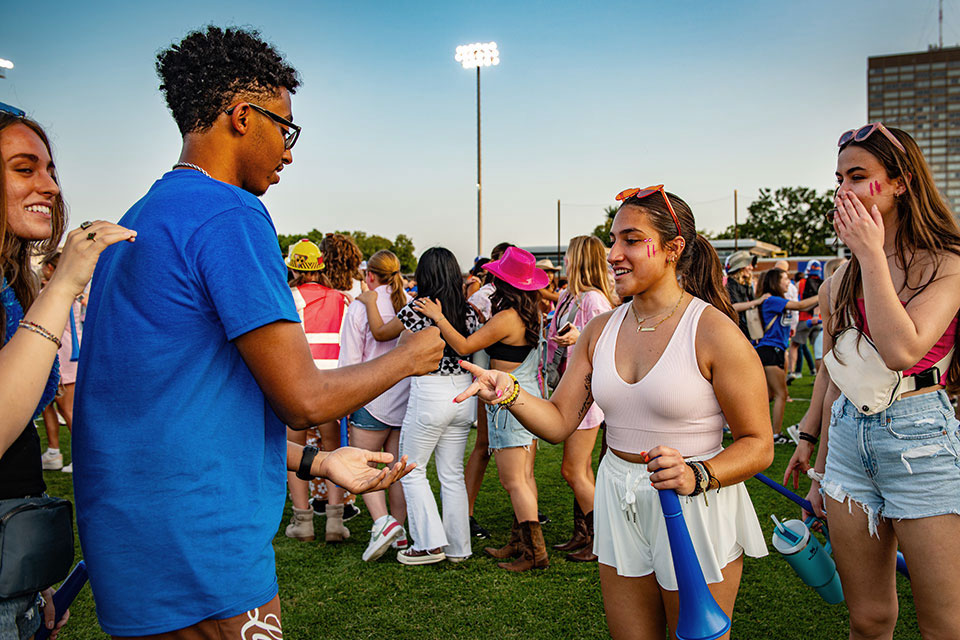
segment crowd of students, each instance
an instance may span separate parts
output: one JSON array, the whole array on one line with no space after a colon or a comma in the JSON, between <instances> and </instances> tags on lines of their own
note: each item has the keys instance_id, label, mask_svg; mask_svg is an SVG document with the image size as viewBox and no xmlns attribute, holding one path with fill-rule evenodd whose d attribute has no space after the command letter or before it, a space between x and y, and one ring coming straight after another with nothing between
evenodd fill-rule
<instances>
[{"instance_id":1,"label":"crowd of students","mask_svg":"<svg viewBox=\"0 0 960 640\"><path fill-rule=\"evenodd\" d=\"M559 290L529 252L504 244L466 280L450 250L435 246L419 257L414 296L404 290L396 256L382 250L360 272L361 252L343 235L296 243L283 263L271 218L258 197L278 181L301 131L291 114L298 73L253 31L207 27L157 55L161 86L184 140L180 158L116 224L90 220L68 234L58 260L48 258L43 290L30 260L54 254L65 234L66 211L45 130L20 110L0 103L0 265L3 274L0 367L0 508L36 500L46 492L40 439L31 421L54 400L75 350L61 339L68 325L79 343L77 301L92 278L76 382L73 471L79 535L102 628L114 638L281 637L279 590L271 544L289 491L294 510L286 535L309 541L321 484L325 485L325 539L333 544L349 537L344 502L361 494L375 522L363 558L372 561L394 547L403 565L466 561L482 525L471 516L491 456L515 517L507 546L485 550L510 572L548 567L533 467L538 439L565 443L561 473L572 488L574 523L567 559L597 562L607 623L615 638L658 638L677 626L680 596L657 490L675 490L709 590L728 616L733 616L745 556L764 557L766 545L744 481L770 466L781 426L792 330L798 355L819 320L790 314L820 309L823 364L784 481L809 472L814 513L828 521L854 638L890 638L898 615L893 569L898 545L907 561L921 632L929 638L960 637L960 561L949 549L960 533L960 435L948 394L960 384L960 359L954 358L960 302L960 228L938 192L919 147L908 133L876 123L842 134L838 143L836 207L830 221L853 257L820 283L814 267L794 293L784 268L768 269L753 290L753 258L735 253L724 268L683 198L659 185L621 191L607 251L597 238L573 238L565 259L567 286ZM42 622L55 633L68 619L51 604L49 584L22 583L25 573L6 559L0 570L18 589L0 594L0 638L30 638ZM424 467L435 459L442 505L437 504ZM591 456L602 424L605 453L594 478ZM472 423L477 422L476 446L463 465ZM342 417L351 446L340 446Z\"/></svg>"}]
</instances>

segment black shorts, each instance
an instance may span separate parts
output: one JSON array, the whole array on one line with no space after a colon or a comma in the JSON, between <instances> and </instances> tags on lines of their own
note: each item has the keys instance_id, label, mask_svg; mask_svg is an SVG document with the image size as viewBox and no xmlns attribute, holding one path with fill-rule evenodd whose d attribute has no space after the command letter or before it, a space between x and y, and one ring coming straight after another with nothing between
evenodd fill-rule
<instances>
[{"instance_id":1,"label":"black shorts","mask_svg":"<svg viewBox=\"0 0 960 640\"><path fill-rule=\"evenodd\" d=\"M763 366L773 366L781 368L784 368L785 360L785 352L783 349L767 345L766 345L756 347L756 351L760 358Z\"/></svg>"}]
</instances>

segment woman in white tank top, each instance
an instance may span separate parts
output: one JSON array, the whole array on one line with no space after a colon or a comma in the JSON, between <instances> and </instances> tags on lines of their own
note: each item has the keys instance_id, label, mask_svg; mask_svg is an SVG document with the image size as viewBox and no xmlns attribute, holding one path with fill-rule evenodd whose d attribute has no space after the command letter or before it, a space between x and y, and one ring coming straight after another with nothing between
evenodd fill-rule
<instances>
[{"instance_id":1,"label":"woman in white tank top","mask_svg":"<svg viewBox=\"0 0 960 640\"><path fill-rule=\"evenodd\" d=\"M743 481L767 467L774 457L763 370L753 348L741 333L721 279L722 266L709 242L698 233L688 204L656 187L623 191L617 198L623 202L613 222L609 260L616 276L616 294L633 300L591 321L582 331L561 382L549 401L517 389L510 375L465 364L477 380L456 402L473 395L512 412L528 430L550 442L560 442L573 433L594 400L605 414L609 452L601 461L596 487L594 552L599 556L601 584L609 630L614 638L664 638L664 626L676 629L679 601L663 516L655 489L674 489L681 497L683 513L710 591L731 618L741 575L743 553L755 557L766 555L765 542ZM725 450L721 445L725 418L735 439Z\"/></svg>"}]
</instances>

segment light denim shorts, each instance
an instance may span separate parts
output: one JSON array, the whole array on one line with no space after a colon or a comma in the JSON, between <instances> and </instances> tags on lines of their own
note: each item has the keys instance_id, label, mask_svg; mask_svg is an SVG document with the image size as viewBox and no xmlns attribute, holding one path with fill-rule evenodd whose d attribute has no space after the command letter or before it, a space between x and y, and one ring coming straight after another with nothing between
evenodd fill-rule
<instances>
[{"instance_id":1,"label":"light denim shorts","mask_svg":"<svg viewBox=\"0 0 960 640\"><path fill-rule=\"evenodd\" d=\"M0 640L26 640L32 637L40 628L43 618L40 608L40 598L38 593L9 599L0 599Z\"/></svg>"},{"instance_id":2,"label":"light denim shorts","mask_svg":"<svg viewBox=\"0 0 960 640\"><path fill-rule=\"evenodd\" d=\"M829 432L829 448L821 492L839 502L849 499L858 504L868 516L870 535L875 534L879 519L915 519L947 514L960 514L960 438L953 408L945 392L937 391L899 400L886 410L871 416L864 415L843 395L832 405Z\"/></svg>"},{"instance_id":3,"label":"light denim shorts","mask_svg":"<svg viewBox=\"0 0 960 640\"><path fill-rule=\"evenodd\" d=\"M382 431L392 429L401 429L400 425L394 426L388 424L381 421L375 417L365 408L361 408L351 414L348 420L350 425L360 429L372 431Z\"/></svg>"}]
</instances>

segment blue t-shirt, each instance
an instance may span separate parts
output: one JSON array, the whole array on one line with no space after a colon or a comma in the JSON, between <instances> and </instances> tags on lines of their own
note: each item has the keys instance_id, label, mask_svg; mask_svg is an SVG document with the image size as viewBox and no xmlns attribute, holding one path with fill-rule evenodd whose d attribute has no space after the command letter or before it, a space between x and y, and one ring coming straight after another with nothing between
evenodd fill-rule
<instances>
[{"instance_id":1,"label":"blue t-shirt","mask_svg":"<svg viewBox=\"0 0 960 640\"><path fill-rule=\"evenodd\" d=\"M770 296L762 304L760 310L761 320L765 330L763 337L758 341L757 346L770 346L782 349L787 349L790 331L790 326L784 324L780 321L787 303L787 299L779 296ZM766 328L771 325L769 329Z\"/></svg>"},{"instance_id":2,"label":"blue t-shirt","mask_svg":"<svg viewBox=\"0 0 960 640\"><path fill-rule=\"evenodd\" d=\"M139 232L135 243L120 243L103 251L93 279L79 364L73 442L75 491L79 534L101 625L108 634L122 636L157 634L189 626L204 619L230 617L267 603L278 591L272 542L284 508L286 475L285 426L274 413L232 340L247 332L275 321L300 322L290 292L275 229L263 204L248 192L189 170L167 172L119 222Z\"/></svg>"}]
</instances>

